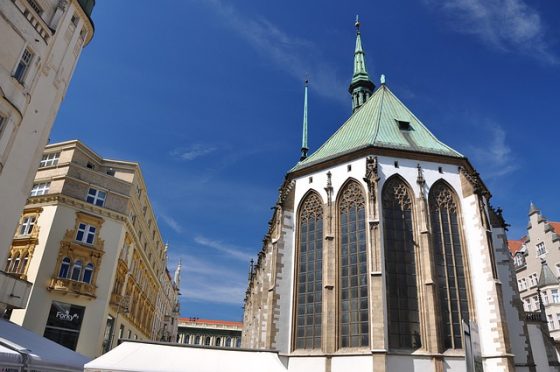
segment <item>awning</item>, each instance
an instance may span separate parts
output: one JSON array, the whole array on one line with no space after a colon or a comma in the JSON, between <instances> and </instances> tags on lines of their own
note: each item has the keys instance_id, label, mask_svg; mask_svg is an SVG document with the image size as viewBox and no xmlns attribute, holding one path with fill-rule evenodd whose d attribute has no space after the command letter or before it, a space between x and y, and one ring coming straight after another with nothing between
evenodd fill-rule
<instances>
[{"instance_id":1,"label":"awning","mask_svg":"<svg viewBox=\"0 0 560 372\"><path fill-rule=\"evenodd\" d=\"M0 320L0 365L4 366L7 363L17 363L16 366L21 366L25 363L27 368L45 371L76 372L83 371L84 365L91 360L91 359L34 333L20 326L5 320Z\"/></svg>"},{"instance_id":2,"label":"awning","mask_svg":"<svg viewBox=\"0 0 560 372\"><path fill-rule=\"evenodd\" d=\"M236 349L228 349L192 346L177 344L167 344L126 341L114 349L85 365L85 372L117 371L176 372L214 372L218 371L239 372L286 372L287 370L281 362L277 353L272 351L263 351Z\"/></svg>"}]
</instances>

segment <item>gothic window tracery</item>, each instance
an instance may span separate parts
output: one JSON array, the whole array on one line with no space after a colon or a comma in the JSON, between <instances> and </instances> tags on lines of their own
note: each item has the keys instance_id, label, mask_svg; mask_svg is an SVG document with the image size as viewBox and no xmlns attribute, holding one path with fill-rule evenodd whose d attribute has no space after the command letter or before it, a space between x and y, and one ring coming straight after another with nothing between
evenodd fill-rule
<instances>
[{"instance_id":1,"label":"gothic window tracery","mask_svg":"<svg viewBox=\"0 0 560 372\"><path fill-rule=\"evenodd\" d=\"M387 181L383 189L382 200L384 228L385 265L386 271L388 328L389 338L389 347L393 348L418 349L421 345L417 285L413 216L413 208L411 192L403 180L398 177L394 177Z\"/></svg>"},{"instance_id":2,"label":"gothic window tracery","mask_svg":"<svg viewBox=\"0 0 560 372\"><path fill-rule=\"evenodd\" d=\"M463 257L463 245L460 232L462 227L460 222L457 198L451 189L443 181L434 185L430 191L429 200L430 213L438 288L439 308L442 319L442 333L443 345L445 349L462 349L462 320L469 321L467 289L465 274L465 263Z\"/></svg>"},{"instance_id":3,"label":"gothic window tracery","mask_svg":"<svg viewBox=\"0 0 560 372\"><path fill-rule=\"evenodd\" d=\"M320 197L315 193L310 193L303 201L299 212L298 241L298 254L296 280L296 318L295 349L316 349L321 348L322 302L322 265L323 259L322 255L323 243L323 204Z\"/></svg>"},{"instance_id":4,"label":"gothic window tracery","mask_svg":"<svg viewBox=\"0 0 560 372\"><path fill-rule=\"evenodd\" d=\"M369 345L369 321L368 284L366 242L365 199L362 189L357 182L352 181L345 186L340 197L338 208L339 220L339 331L339 347L361 347Z\"/></svg>"}]
</instances>

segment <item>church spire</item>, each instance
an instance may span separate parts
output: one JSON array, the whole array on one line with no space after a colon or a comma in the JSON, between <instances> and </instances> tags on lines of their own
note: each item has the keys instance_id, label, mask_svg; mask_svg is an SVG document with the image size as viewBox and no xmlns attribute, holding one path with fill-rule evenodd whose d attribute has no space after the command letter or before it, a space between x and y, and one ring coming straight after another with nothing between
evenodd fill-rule
<instances>
[{"instance_id":1,"label":"church spire","mask_svg":"<svg viewBox=\"0 0 560 372\"><path fill-rule=\"evenodd\" d=\"M308 104L308 80L305 80L304 95L304 103L303 124L302 141L301 154L300 161L301 161L307 158L308 146L307 142L308 130L307 110Z\"/></svg>"},{"instance_id":2,"label":"church spire","mask_svg":"<svg viewBox=\"0 0 560 372\"><path fill-rule=\"evenodd\" d=\"M355 24L356 30L356 44L354 56L354 71L349 88L349 92L352 96L352 107L354 113L371 95L375 87L374 83L370 79L365 66L365 54L362 47L360 28L360 21L357 15Z\"/></svg>"}]
</instances>

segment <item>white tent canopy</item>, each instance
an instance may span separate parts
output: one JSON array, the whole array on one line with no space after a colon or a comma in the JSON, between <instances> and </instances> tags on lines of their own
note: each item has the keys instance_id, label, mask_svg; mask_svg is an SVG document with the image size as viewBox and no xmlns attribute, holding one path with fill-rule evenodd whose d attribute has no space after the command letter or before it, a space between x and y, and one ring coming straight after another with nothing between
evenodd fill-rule
<instances>
[{"instance_id":1,"label":"white tent canopy","mask_svg":"<svg viewBox=\"0 0 560 372\"><path fill-rule=\"evenodd\" d=\"M5 320L0 320L0 367L26 368L44 371L55 371L66 372L83 371L84 364L91 360L91 359L34 333L20 326Z\"/></svg>"},{"instance_id":2,"label":"white tent canopy","mask_svg":"<svg viewBox=\"0 0 560 372\"><path fill-rule=\"evenodd\" d=\"M282 363L277 353L270 351L259 351L236 349L207 348L193 346L125 341L116 348L85 365L85 372L117 371L178 372L213 372L217 371L240 372L287 372L286 368Z\"/></svg>"}]
</instances>

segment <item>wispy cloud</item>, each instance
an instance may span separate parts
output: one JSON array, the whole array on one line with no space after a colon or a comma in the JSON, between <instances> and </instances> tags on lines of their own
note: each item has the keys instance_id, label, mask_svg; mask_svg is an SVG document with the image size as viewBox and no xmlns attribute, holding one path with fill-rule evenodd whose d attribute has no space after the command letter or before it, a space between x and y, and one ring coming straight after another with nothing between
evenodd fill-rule
<instances>
[{"instance_id":1,"label":"wispy cloud","mask_svg":"<svg viewBox=\"0 0 560 372\"><path fill-rule=\"evenodd\" d=\"M181 284L181 291L184 300L188 302L195 301L201 301L219 304L230 304L242 306L243 302L243 297L247 286L246 271L239 269L237 270L230 265L226 267L222 264L189 254L174 254L169 257L170 265L175 265L181 259L183 266L183 272Z\"/></svg>"},{"instance_id":2,"label":"wispy cloud","mask_svg":"<svg viewBox=\"0 0 560 372\"><path fill-rule=\"evenodd\" d=\"M234 258L241 261L248 262L254 256L248 253L244 250L238 247L225 243L221 241L213 240L206 238L202 236L198 236L193 240L197 243L203 246L213 248Z\"/></svg>"},{"instance_id":3,"label":"wispy cloud","mask_svg":"<svg viewBox=\"0 0 560 372\"><path fill-rule=\"evenodd\" d=\"M183 229L182 227L177 220L170 216L166 214L160 212L158 215L168 226L178 234L182 233Z\"/></svg>"},{"instance_id":4,"label":"wispy cloud","mask_svg":"<svg viewBox=\"0 0 560 372\"><path fill-rule=\"evenodd\" d=\"M481 165L481 169L485 174L488 179L493 179L501 177L511 173L520 167L516 162L516 158L511 148L507 143L505 130L498 124L488 120L485 127L489 134L490 142L480 146L471 146L471 153L474 154L474 159Z\"/></svg>"},{"instance_id":5,"label":"wispy cloud","mask_svg":"<svg viewBox=\"0 0 560 372\"><path fill-rule=\"evenodd\" d=\"M453 27L460 32L476 36L486 44L503 51L517 52L535 57L539 60L552 64L559 64L559 57L552 52L546 39L546 28L537 10L528 5L524 0L425 0L426 4L446 14L449 18Z\"/></svg>"},{"instance_id":6,"label":"wispy cloud","mask_svg":"<svg viewBox=\"0 0 560 372\"><path fill-rule=\"evenodd\" d=\"M181 160L190 161L195 159L209 154L215 151L217 147L201 144L192 144L191 146L178 148L171 151L170 155L176 158Z\"/></svg>"},{"instance_id":7,"label":"wispy cloud","mask_svg":"<svg viewBox=\"0 0 560 372\"><path fill-rule=\"evenodd\" d=\"M344 93L347 81L338 77L336 68L331 64L327 63L314 43L306 39L290 35L263 17L258 15L253 16L241 13L234 6L227 4L222 0L204 0L204 4L210 4L215 13L219 15L227 26L239 35L259 53L265 57L277 67L283 70L294 78L301 81L308 77L311 83L310 87L319 94L337 101L345 103L348 99Z\"/></svg>"}]
</instances>

